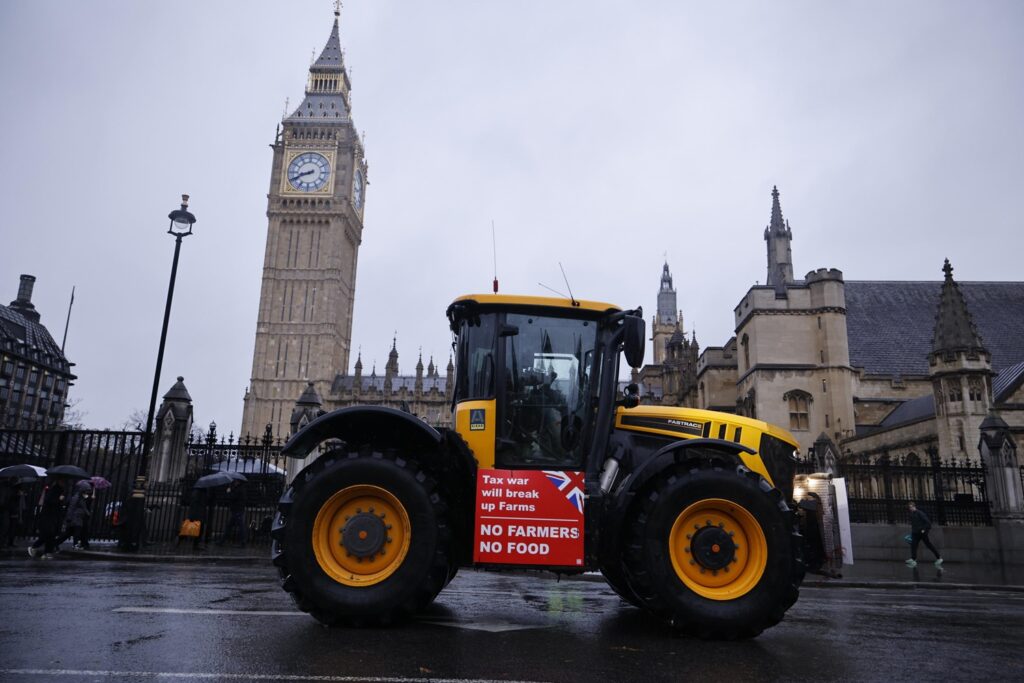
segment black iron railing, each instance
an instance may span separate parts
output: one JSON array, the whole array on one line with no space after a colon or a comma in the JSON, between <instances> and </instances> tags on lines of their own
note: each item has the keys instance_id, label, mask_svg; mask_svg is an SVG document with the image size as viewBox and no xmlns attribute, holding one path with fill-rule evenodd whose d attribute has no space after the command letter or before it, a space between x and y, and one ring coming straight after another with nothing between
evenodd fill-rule
<instances>
[{"instance_id":1,"label":"black iron railing","mask_svg":"<svg viewBox=\"0 0 1024 683\"><path fill-rule=\"evenodd\" d=\"M929 457L930 462L923 463L883 457L875 462L839 462L839 471L835 475L845 478L851 522L866 523L909 524L908 503L913 502L928 515L934 524L942 526L987 526L992 524L990 507L986 488L986 474L984 466L966 461L942 461L937 457ZM811 473L814 469L813 463L803 461L798 464L798 473Z\"/></svg>"},{"instance_id":2,"label":"black iron railing","mask_svg":"<svg viewBox=\"0 0 1024 683\"><path fill-rule=\"evenodd\" d=\"M282 439L267 433L258 438L218 439L213 429L201 438L190 440L187 446L185 476L176 482L148 482L145 492L145 531L142 542L159 543L175 540L190 503L194 484L199 477L217 471L239 472L244 475L245 524L247 540L258 545L269 543L270 523L285 484L285 460L281 455ZM48 468L63 464L75 465L109 482L94 491L93 513L89 522L89 537L98 541L120 541L123 507L131 494L140 461L144 434L138 431L124 432L85 430L18 430L0 430L0 467L15 464L30 464ZM16 536L27 537L35 534L35 513L45 482L19 482L20 511L14 523ZM229 501L222 491L215 489L210 498L210 519L206 529L212 541L228 524Z\"/></svg>"}]
</instances>

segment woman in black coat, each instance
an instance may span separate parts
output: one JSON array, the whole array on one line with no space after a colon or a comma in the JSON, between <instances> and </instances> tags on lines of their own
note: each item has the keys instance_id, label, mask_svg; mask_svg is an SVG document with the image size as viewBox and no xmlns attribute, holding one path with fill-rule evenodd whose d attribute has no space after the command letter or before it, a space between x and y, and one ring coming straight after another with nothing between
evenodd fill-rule
<instances>
[{"instance_id":1,"label":"woman in black coat","mask_svg":"<svg viewBox=\"0 0 1024 683\"><path fill-rule=\"evenodd\" d=\"M37 518L38 538L28 549L29 556L37 557L41 548L43 549L42 559L50 559L56 551L57 547L56 541L64 519L65 491L59 480L54 479L45 487L42 495L39 514Z\"/></svg>"}]
</instances>

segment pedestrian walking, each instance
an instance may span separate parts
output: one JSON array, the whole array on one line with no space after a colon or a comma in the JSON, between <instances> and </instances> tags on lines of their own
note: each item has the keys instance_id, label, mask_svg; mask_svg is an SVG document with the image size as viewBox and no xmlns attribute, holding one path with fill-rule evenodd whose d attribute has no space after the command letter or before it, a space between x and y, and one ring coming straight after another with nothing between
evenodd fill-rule
<instances>
[{"instance_id":1,"label":"pedestrian walking","mask_svg":"<svg viewBox=\"0 0 1024 683\"><path fill-rule=\"evenodd\" d=\"M89 521L92 515L92 505L93 491L90 482L80 482L76 485L76 489L70 500L65 518L64 531L55 542L58 547L69 538L73 538L75 546L87 550L89 549L89 542L87 530Z\"/></svg>"},{"instance_id":2,"label":"pedestrian walking","mask_svg":"<svg viewBox=\"0 0 1024 683\"><path fill-rule=\"evenodd\" d=\"M928 534L931 528L931 522L927 515L921 510L917 508L915 502L910 502L908 508L910 512L911 530L911 558L905 562L909 567L915 567L917 564L917 552L919 544L923 542L936 558L934 563L936 567L941 567L943 560L938 551L929 539Z\"/></svg>"},{"instance_id":3,"label":"pedestrian walking","mask_svg":"<svg viewBox=\"0 0 1024 683\"><path fill-rule=\"evenodd\" d=\"M28 547L28 554L33 557L39 556L42 549L42 559L51 559L57 550L56 540L61 529L65 513L65 490L59 480L53 479L45 487L41 496L37 519L38 539Z\"/></svg>"},{"instance_id":4,"label":"pedestrian walking","mask_svg":"<svg viewBox=\"0 0 1024 683\"><path fill-rule=\"evenodd\" d=\"M245 506L246 502L245 492L241 482L236 482L228 486L226 490L229 510L229 519L224 531L217 545L223 545L236 534L242 548L246 546Z\"/></svg>"}]
</instances>

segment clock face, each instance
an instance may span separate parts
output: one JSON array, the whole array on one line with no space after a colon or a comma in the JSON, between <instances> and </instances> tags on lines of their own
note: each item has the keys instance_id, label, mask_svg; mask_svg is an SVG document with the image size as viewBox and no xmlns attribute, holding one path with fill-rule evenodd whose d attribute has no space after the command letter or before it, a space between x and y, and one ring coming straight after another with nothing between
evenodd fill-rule
<instances>
[{"instance_id":1,"label":"clock face","mask_svg":"<svg viewBox=\"0 0 1024 683\"><path fill-rule=\"evenodd\" d=\"M364 182L361 171L357 169L353 183L353 203L357 209L361 209L363 204L364 192Z\"/></svg>"},{"instance_id":2,"label":"clock face","mask_svg":"<svg viewBox=\"0 0 1024 683\"><path fill-rule=\"evenodd\" d=\"M290 186L297 190L307 192L317 191L324 187L330 177L330 167L327 158L320 154L313 152L306 152L294 158L289 165L287 171L287 179Z\"/></svg>"}]
</instances>

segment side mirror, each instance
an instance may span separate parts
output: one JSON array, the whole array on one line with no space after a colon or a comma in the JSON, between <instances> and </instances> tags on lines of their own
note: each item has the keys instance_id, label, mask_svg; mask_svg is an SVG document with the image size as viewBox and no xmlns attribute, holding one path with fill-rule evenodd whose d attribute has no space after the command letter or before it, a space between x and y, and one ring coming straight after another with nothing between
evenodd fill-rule
<instances>
[{"instance_id":1,"label":"side mirror","mask_svg":"<svg viewBox=\"0 0 1024 683\"><path fill-rule=\"evenodd\" d=\"M623 319L623 345L625 358L630 367L635 368L642 367L644 360L646 336L644 319L640 316L626 315Z\"/></svg>"}]
</instances>

